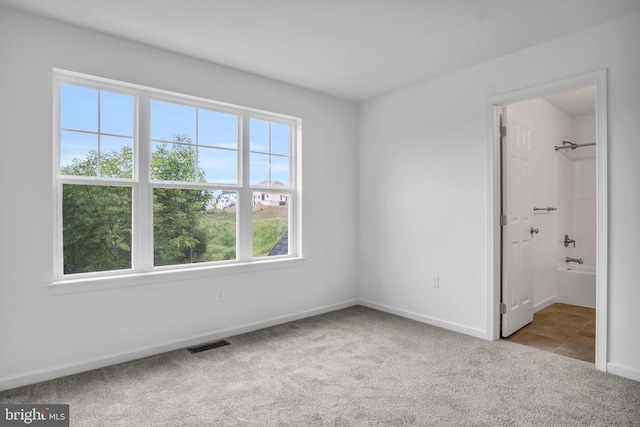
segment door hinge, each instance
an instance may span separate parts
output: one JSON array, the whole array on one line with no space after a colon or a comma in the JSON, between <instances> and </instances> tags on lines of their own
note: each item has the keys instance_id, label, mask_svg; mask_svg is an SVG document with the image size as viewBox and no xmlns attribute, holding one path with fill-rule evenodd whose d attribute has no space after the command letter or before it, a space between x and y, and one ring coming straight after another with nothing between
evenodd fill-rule
<instances>
[{"instance_id":1,"label":"door hinge","mask_svg":"<svg viewBox=\"0 0 640 427\"><path fill-rule=\"evenodd\" d=\"M504 138L505 137L506 137L507 132L507 128L503 126L501 127L500 128L500 137Z\"/></svg>"},{"instance_id":2,"label":"door hinge","mask_svg":"<svg viewBox=\"0 0 640 427\"><path fill-rule=\"evenodd\" d=\"M506 304L502 303L501 302L499 306L500 312L500 314L506 314L507 310L507 308Z\"/></svg>"},{"instance_id":3,"label":"door hinge","mask_svg":"<svg viewBox=\"0 0 640 427\"><path fill-rule=\"evenodd\" d=\"M507 219L506 215L501 215L500 218L500 225L503 226L507 225Z\"/></svg>"}]
</instances>

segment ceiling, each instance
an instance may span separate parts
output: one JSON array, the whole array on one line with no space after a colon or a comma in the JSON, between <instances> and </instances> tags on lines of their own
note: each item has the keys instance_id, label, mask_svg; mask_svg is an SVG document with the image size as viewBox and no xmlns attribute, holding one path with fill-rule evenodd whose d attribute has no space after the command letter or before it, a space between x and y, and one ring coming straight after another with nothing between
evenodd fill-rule
<instances>
[{"instance_id":1,"label":"ceiling","mask_svg":"<svg viewBox=\"0 0 640 427\"><path fill-rule=\"evenodd\" d=\"M640 10L640 0L179 0L0 0L0 4L27 11L264 76L357 102L367 100L391 91L554 39Z\"/></svg>"},{"instance_id":2,"label":"ceiling","mask_svg":"<svg viewBox=\"0 0 640 427\"><path fill-rule=\"evenodd\" d=\"M592 115L596 113L596 86L589 86L583 88L557 93L543 97L544 99L552 104L572 117L579 117L588 115Z\"/></svg>"}]
</instances>

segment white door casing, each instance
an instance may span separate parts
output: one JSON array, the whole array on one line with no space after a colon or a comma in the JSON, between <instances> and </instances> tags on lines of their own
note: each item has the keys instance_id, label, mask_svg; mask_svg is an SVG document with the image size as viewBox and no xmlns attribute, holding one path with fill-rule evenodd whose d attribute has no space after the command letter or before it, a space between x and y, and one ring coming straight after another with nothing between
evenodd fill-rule
<instances>
[{"instance_id":1,"label":"white door casing","mask_svg":"<svg viewBox=\"0 0 640 427\"><path fill-rule=\"evenodd\" d=\"M501 324L502 336L506 338L533 320L533 277L531 265L531 242L535 235L532 231L533 227L532 144L532 121L507 106L502 108L501 126L506 128L506 135L501 138L502 184L502 214L507 222L502 228L502 302L506 312L502 314Z\"/></svg>"},{"instance_id":2,"label":"white door casing","mask_svg":"<svg viewBox=\"0 0 640 427\"><path fill-rule=\"evenodd\" d=\"M607 80L607 69L599 69L574 76L513 90L489 98L487 112L487 151L489 163L488 176L489 185L488 224L488 250L487 265L488 269L487 308L487 340L498 340L501 336L501 315L498 307L502 299L502 236L503 228L500 224L502 168L500 157L499 118L503 106L560 92L592 85L596 85L596 156L597 194L596 285L597 292L596 303L596 347L595 368L600 371L616 373L624 377L626 370L608 362L608 332L609 328L608 315L609 309L608 288L608 183Z\"/></svg>"}]
</instances>

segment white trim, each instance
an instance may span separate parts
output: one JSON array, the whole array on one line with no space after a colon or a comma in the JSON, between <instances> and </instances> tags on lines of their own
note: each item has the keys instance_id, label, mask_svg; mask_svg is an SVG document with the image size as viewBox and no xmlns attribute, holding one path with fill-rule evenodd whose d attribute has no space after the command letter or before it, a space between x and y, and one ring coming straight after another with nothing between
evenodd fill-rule
<instances>
[{"instance_id":1,"label":"white trim","mask_svg":"<svg viewBox=\"0 0 640 427\"><path fill-rule=\"evenodd\" d=\"M608 357L608 340L607 336L608 330L608 186L607 155L608 151L607 128L607 106L606 69L603 69L595 78L597 92L596 97L596 172L597 178L596 199L597 203L596 246L596 344L595 364L597 370L607 371Z\"/></svg>"},{"instance_id":2,"label":"white trim","mask_svg":"<svg viewBox=\"0 0 640 427\"><path fill-rule=\"evenodd\" d=\"M292 228L290 231L289 240L294 242L294 246L289 246L290 256L304 257L305 253L303 249L302 231L303 219L302 202L303 198L302 193L303 186L302 177L303 172L301 167L292 168L292 184L295 184L292 195L291 210L292 218L290 221ZM295 138L296 144L292 145L293 152L291 154L292 162L294 158L297 165L302 165L302 120L298 118L295 134L291 133Z\"/></svg>"},{"instance_id":3,"label":"white trim","mask_svg":"<svg viewBox=\"0 0 640 427\"><path fill-rule=\"evenodd\" d=\"M52 75L52 101L53 105L52 112L52 158L52 179L53 211L52 215L54 235L52 252L53 256L52 272L54 277L58 277L63 270L63 248L61 243L63 239L62 198L58 195L62 195L62 184L58 180L60 165L60 137L59 133L60 113L61 108L60 101L60 90L61 82L60 75L54 72Z\"/></svg>"},{"instance_id":4,"label":"white trim","mask_svg":"<svg viewBox=\"0 0 640 427\"><path fill-rule=\"evenodd\" d=\"M140 348L130 351L118 353L103 357L88 359L19 375L0 378L0 390L6 390L83 372L134 360L209 342L242 334L330 312L358 305L358 300L347 300L342 302L271 318L227 329L216 330L182 339L170 341L157 345Z\"/></svg>"},{"instance_id":5,"label":"white trim","mask_svg":"<svg viewBox=\"0 0 640 427\"><path fill-rule=\"evenodd\" d=\"M410 319L423 323L435 326L456 332L482 339L486 338L486 331L484 330L457 323L401 309L367 300L359 299L358 303L363 306Z\"/></svg>"},{"instance_id":6,"label":"white trim","mask_svg":"<svg viewBox=\"0 0 640 427\"><path fill-rule=\"evenodd\" d=\"M150 141L151 134L150 97L148 92L141 92L136 98L136 115L135 120L137 141L134 150L134 163L139 167L134 167L134 178L137 184L134 190L132 228L132 268L138 271L151 271L153 267L153 189L150 183L150 173L139 173L143 170L150 171L151 145L145 141Z\"/></svg>"},{"instance_id":7,"label":"white trim","mask_svg":"<svg viewBox=\"0 0 640 427\"><path fill-rule=\"evenodd\" d=\"M73 277L67 280L57 280L47 285L53 295L58 295L149 285L170 282L184 281L216 277L227 275L240 274L285 268L293 268L300 267L305 263L305 258L279 257L270 257L268 258L258 258L251 262L242 262L236 261L225 264L219 264L176 266L158 267L152 271L144 272L136 272L129 270L115 274L97 276L93 275L80 278Z\"/></svg>"},{"instance_id":8,"label":"white trim","mask_svg":"<svg viewBox=\"0 0 640 427\"><path fill-rule=\"evenodd\" d=\"M496 110L496 105L490 98L487 110L487 146L487 163L488 179L487 183L488 193L488 204L487 269L488 275L487 282L488 286L487 291L486 340L496 340L500 338L500 321L499 306L501 299L500 279L501 275L501 226L500 222L501 206L501 200L499 196L501 189L501 169L499 128L500 124L499 115Z\"/></svg>"},{"instance_id":9,"label":"white trim","mask_svg":"<svg viewBox=\"0 0 640 427\"><path fill-rule=\"evenodd\" d=\"M112 91L116 88L116 92L127 94L135 93L137 91L153 92L154 99L163 100L155 97L161 97L169 100L173 99L183 101L188 100L191 105L202 107L216 105L217 108L231 112L236 112L242 110L257 115L264 115L264 117L270 117L272 121L280 121L287 123L292 120L300 120L296 117L270 111L247 107L186 94L123 81L101 77L91 75L62 69L53 67L52 69L53 73L62 76L65 81L91 85L97 88Z\"/></svg>"},{"instance_id":10,"label":"white trim","mask_svg":"<svg viewBox=\"0 0 640 427\"><path fill-rule=\"evenodd\" d=\"M607 364L607 372L616 375L629 379L640 382L640 371L634 368L626 365L613 362Z\"/></svg>"},{"instance_id":11,"label":"white trim","mask_svg":"<svg viewBox=\"0 0 640 427\"><path fill-rule=\"evenodd\" d=\"M240 157L241 167L240 183L244 191L240 191L238 196L237 223L238 230L237 235L237 259L244 262L248 262L252 259L253 251L253 242L252 238L253 232L253 220L252 216L253 204L253 191L250 185L250 114L243 114L240 119L242 140L240 141L241 147Z\"/></svg>"},{"instance_id":12,"label":"white trim","mask_svg":"<svg viewBox=\"0 0 640 427\"><path fill-rule=\"evenodd\" d=\"M499 237L500 231L499 216L500 212L499 200L500 166L496 158L499 151L498 130L496 124L496 108L512 103L540 97L556 92L569 90L592 85L596 85L597 95L596 101L597 153L597 224L596 317L596 351L595 366L598 370L607 371L608 277L608 239L607 150L607 133L606 68L591 72L510 92L492 97L488 100L487 115L488 205L488 255L487 260L488 270L487 293L487 334L486 339L495 340L499 339L500 314L497 308L500 302L500 244Z\"/></svg>"},{"instance_id":13,"label":"white trim","mask_svg":"<svg viewBox=\"0 0 640 427\"><path fill-rule=\"evenodd\" d=\"M548 306L556 302L557 298L555 295L541 302L534 306L533 310L536 312L543 309Z\"/></svg>"}]
</instances>

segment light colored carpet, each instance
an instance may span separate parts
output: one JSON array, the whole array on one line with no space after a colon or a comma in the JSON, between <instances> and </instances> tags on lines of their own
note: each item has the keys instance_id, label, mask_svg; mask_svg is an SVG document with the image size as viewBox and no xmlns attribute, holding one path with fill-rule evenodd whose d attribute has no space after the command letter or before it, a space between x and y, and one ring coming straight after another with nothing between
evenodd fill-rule
<instances>
[{"instance_id":1,"label":"light colored carpet","mask_svg":"<svg viewBox=\"0 0 640 427\"><path fill-rule=\"evenodd\" d=\"M70 403L72 426L292 426L517 425L549 425L568 426L591 425L640 425L640 383L596 371L592 364L508 342L488 342L358 306L230 338L231 345L191 355L185 349L0 393L2 403Z\"/></svg>"}]
</instances>

